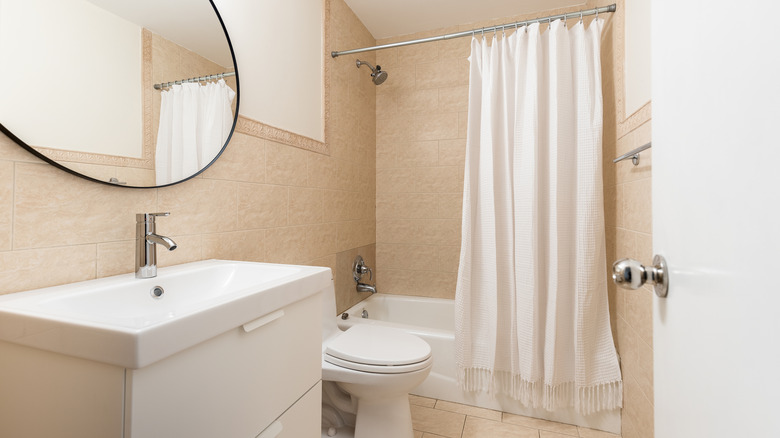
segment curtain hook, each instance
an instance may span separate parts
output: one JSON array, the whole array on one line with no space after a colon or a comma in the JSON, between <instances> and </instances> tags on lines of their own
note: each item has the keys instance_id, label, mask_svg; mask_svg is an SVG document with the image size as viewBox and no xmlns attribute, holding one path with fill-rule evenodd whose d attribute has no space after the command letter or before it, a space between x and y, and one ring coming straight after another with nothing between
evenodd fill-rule
<instances>
[{"instance_id":1,"label":"curtain hook","mask_svg":"<svg viewBox=\"0 0 780 438\"><path fill-rule=\"evenodd\" d=\"M596 9L595 20L598 20L599 10L598 6Z\"/></svg>"},{"instance_id":2,"label":"curtain hook","mask_svg":"<svg viewBox=\"0 0 780 438\"><path fill-rule=\"evenodd\" d=\"M582 9L580 12L580 19L579 21L581 25L583 21L583 17L584 15Z\"/></svg>"}]
</instances>

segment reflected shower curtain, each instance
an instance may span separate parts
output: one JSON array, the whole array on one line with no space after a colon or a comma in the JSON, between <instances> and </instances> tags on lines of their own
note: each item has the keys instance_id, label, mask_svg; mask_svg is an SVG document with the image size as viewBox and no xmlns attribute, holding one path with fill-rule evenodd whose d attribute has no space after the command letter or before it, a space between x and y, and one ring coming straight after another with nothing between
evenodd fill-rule
<instances>
[{"instance_id":1,"label":"reflected shower curtain","mask_svg":"<svg viewBox=\"0 0 780 438\"><path fill-rule=\"evenodd\" d=\"M185 83L173 86L169 89L161 92L161 107L155 159L156 185L163 185L182 180L193 175L205 167L217 156L231 130L234 118L231 105L236 93L221 79L215 83Z\"/></svg>"},{"instance_id":2,"label":"reflected shower curtain","mask_svg":"<svg viewBox=\"0 0 780 438\"><path fill-rule=\"evenodd\" d=\"M467 144L461 250L456 297L456 356L459 383L465 390L506 394L528 406L550 410L571 407L584 414L622 406L622 381L609 323L601 162L602 112L600 49L601 20L594 20L587 29L581 21L569 29L558 20L543 34L536 23L507 37L493 36L492 43L472 39Z\"/></svg>"}]
</instances>

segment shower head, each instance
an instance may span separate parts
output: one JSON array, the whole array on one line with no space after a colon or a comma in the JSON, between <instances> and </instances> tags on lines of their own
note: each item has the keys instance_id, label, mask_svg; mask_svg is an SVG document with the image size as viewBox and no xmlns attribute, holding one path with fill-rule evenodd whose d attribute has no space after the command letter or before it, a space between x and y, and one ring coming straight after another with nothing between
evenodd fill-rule
<instances>
[{"instance_id":1,"label":"shower head","mask_svg":"<svg viewBox=\"0 0 780 438\"><path fill-rule=\"evenodd\" d=\"M387 79L388 75L386 71L380 71L377 65L377 70L376 72L372 74L373 78L372 81L376 84L374 85L379 85L381 84Z\"/></svg>"},{"instance_id":2,"label":"shower head","mask_svg":"<svg viewBox=\"0 0 780 438\"><path fill-rule=\"evenodd\" d=\"M356 64L359 69L361 65L367 65L371 69L372 73L371 72L372 80L375 85L379 85L383 83L387 79L388 75L386 71L381 71L381 68L378 64L375 69L370 63L359 60L356 60Z\"/></svg>"}]
</instances>

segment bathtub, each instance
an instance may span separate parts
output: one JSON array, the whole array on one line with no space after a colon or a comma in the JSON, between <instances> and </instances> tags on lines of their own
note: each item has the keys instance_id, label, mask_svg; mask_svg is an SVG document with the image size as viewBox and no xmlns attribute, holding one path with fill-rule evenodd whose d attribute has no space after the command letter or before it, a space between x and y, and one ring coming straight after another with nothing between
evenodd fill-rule
<instances>
[{"instance_id":1,"label":"bathtub","mask_svg":"<svg viewBox=\"0 0 780 438\"><path fill-rule=\"evenodd\" d=\"M532 417L581 426L620 434L620 410L607 411L587 416L579 415L573 408L549 412L545 410L528 408L516 401L504 396L493 397L486 394L465 392L458 387L456 381L456 369L454 357L454 300L385 294L375 294L347 310L347 319L338 316L338 325L343 331L355 324L377 324L397 328L421 337L430 344L434 361L430 376L411 394ZM362 317L364 310L367 314L367 318Z\"/></svg>"}]
</instances>

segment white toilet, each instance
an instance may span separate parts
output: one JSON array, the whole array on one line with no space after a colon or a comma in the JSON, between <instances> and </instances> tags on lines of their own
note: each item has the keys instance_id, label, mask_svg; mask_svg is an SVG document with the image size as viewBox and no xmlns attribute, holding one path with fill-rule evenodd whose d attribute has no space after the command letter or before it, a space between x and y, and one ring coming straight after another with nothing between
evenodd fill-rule
<instances>
[{"instance_id":1,"label":"white toilet","mask_svg":"<svg viewBox=\"0 0 780 438\"><path fill-rule=\"evenodd\" d=\"M408 393L422 382L429 374L433 363L430 346L420 338L400 330L372 324L357 324L345 331L339 330L336 321L335 291L332 284L325 292L323 297L322 380L334 382L351 396L352 408L356 405L354 438L412 438L413 434Z\"/></svg>"}]
</instances>

